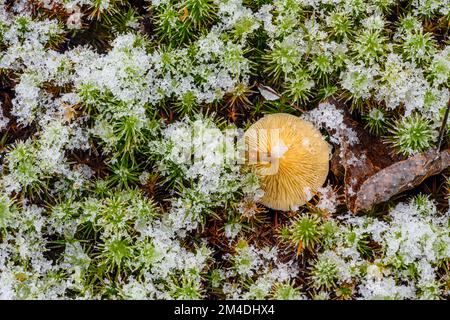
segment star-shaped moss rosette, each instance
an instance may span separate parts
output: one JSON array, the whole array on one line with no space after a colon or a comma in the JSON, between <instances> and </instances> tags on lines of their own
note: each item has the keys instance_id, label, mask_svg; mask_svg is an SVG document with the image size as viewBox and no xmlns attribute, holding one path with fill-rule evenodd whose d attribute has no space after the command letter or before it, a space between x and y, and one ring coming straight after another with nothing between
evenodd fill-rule
<instances>
[{"instance_id":1,"label":"star-shaped moss rosette","mask_svg":"<svg viewBox=\"0 0 450 320\"><path fill-rule=\"evenodd\" d=\"M329 170L330 146L324 139L319 130L310 123L290 114L279 113L265 116L249 127L244 136L246 148L246 163L254 168L261 181L262 188L266 194L258 201L271 209L286 211L294 210L308 201L325 182Z\"/></svg>"}]
</instances>

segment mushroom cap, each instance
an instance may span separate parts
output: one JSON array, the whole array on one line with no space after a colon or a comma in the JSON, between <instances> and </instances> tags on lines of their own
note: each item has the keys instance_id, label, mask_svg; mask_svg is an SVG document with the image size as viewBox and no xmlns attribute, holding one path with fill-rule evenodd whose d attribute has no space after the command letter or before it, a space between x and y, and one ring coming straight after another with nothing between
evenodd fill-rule
<instances>
[{"instance_id":1,"label":"mushroom cap","mask_svg":"<svg viewBox=\"0 0 450 320\"><path fill-rule=\"evenodd\" d=\"M279 113L265 116L249 127L244 136L246 151L246 163L254 168L261 181L261 186L265 193L259 202L272 209L285 211L294 210L309 201L316 192L325 182L329 170L330 146L323 138L322 134L311 123L289 114Z\"/></svg>"}]
</instances>

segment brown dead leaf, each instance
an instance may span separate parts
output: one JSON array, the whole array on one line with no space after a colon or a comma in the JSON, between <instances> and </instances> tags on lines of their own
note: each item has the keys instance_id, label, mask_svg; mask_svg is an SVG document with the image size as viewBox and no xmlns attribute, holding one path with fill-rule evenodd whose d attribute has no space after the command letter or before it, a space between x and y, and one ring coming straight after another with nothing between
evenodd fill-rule
<instances>
[{"instance_id":1,"label":"brown dead leaf","mask_svg":"<svg viewBox=\"0 0 450 320\"><path fill-rule=\"evenodd\" d=\"M342 160L340 156L341 149L338 147L336 147L331 158L330 165L330 169L333 173L335 177L339 180L343 178L345 173L345 169L342 164Z\"/></svg>"},{"instance_id":2,"label":"brown dead leaf","mask_svg":"<svg viewBox=\"0 0 450 320\"><path fill-rule=\"evenodd\" d=\"M302 253L303 249L302 241L299 241L298 246L297 244L297 248L296 255L297 257Z\"/></svg>"},{"instance_id":3,"label":"brown dead leaf","mask_svg":"<svg viewBox=\"0 0 450 320\"><path fill-rule=\"evenodd\" d=\"M64 119L66 122L70 122L74 119L77 114L75 107L65 103L62 103L63 110L63 115Z\"/></svg>"},{"instance_id":4,"label":"brown dead leaf","mask_svg":"<svg viewBox=\"0 0 450 320\"><path fill-rule=\"evenodd\" d=\"M426 178L439 173L450 166L450 150L446 150L439 152L432 150L427 152L418 154L403 161L398 162L378 172L366 180L361 186L357 194L355 203L353 208L353 212L370 209L374 205L386 201L394 195L413 188L422 183Z\"/></svg>"},{"instance_id":5,"label":"brown dead leaf","mask_svg":"<svg viewBox=\"0 0 450 320\"><path fill-rule=\"evenodd\" d=\"M340 163L344 169L344 190L347 207L353 212L355 212L355 204L357 193L364 182L370 177L379 171L399 161L403 160L403 158L394 154L389 146L384 143L381 139L372 135L360 124L356 121L352 119L350 114L344 105L334 100L328 101L336 106L336 107L344 112L344 124L356 132L359 141L351 146L345 139L343 142L339 152L335 152L331 161L334 169L339 170L340 166L336 163Z\"/></svg>"},{"instance_id":6,"label":"brown dead leaf","mask_svg":"<svg viewBox=\"0 0 450 320\"><path fill-rule=\"evenodd\" d=\"M179 17L180 21L183 22L184 22L189 15L189 12L187 7L184 7L183 10L183 15Z\"/></svg>"},{"instance_id":7,"label":"brown dead leaf","mask_svg":"<svg viewBox=\"0 0 450 320\"><path fill-rule=\"evenodd\" d=\"M386 201L397 194L413 188L422 183L425 179L442 171L450 165L450 151L448 150L438 153L434 150L406 159L394 153L392 149L379 138L370 134L356 121L352 119L345 106L336 101L329 101L344 112L344 121L345 125L355 131L359 141L352 145L344 140L339 151L333 155L332 166L338 174L340 163L344 169L344 189L347 206L349 210L355 213L362 210L367 210L379 203Z\"/></svg>"}]
</instances>

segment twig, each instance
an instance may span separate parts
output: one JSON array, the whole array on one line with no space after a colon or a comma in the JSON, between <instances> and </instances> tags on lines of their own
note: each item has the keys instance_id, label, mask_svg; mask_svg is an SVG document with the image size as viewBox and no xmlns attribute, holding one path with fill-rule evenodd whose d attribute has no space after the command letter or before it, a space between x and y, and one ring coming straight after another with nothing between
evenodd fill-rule
<instances>
[{"instance_id":1,"label":"twig","mask_svg":"<svg viewBox=\"0 0 450 320\"><path fill-rule=\"evenodd\" d=\"M439 152L442 144L444 134L446 130L445 130L447 122L450 109L450 100L449 100L444 116L444 117L439 133L438 143L437 148L437 152Z\"/></svg>"}]
</instances>

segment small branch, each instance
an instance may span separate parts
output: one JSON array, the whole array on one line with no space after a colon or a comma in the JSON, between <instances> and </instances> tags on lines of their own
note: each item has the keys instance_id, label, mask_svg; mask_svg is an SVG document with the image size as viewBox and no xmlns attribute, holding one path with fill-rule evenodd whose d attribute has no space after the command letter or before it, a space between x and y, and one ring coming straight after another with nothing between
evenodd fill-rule
<instances>
[{"instance_id":1,"label":"small branch","mask_svg":"<svg viewBox=\"0 0 450 320\"><path fill-rule=\"evenodd\" d=\"M441 148L442 143L444 134L446 130L445 130L448 118L450 107L450 99L449 102L448 102L444 117L439 133L438 143L437 148L437 152L439 152Z\"/></svg>"}]
</instances>

